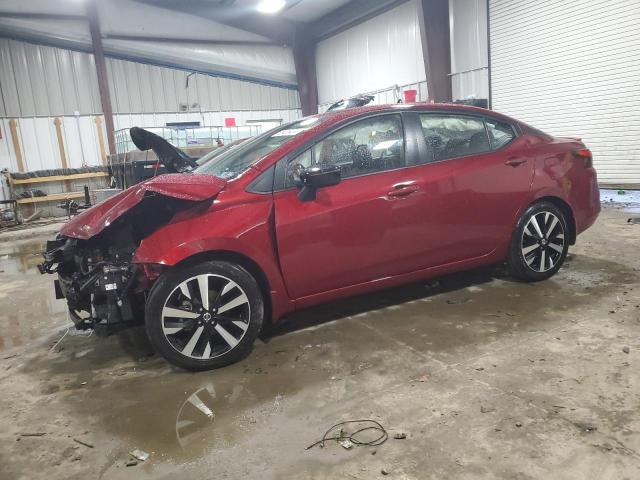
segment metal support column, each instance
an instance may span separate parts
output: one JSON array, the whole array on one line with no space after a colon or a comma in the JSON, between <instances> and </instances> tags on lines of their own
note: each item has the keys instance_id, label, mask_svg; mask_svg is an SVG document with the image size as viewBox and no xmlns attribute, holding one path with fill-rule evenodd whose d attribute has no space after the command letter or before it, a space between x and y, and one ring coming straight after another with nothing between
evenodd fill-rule
<instances>
[{"instance_id":1,"label":"metal support column","mask_svg":"<svg viewBox=\"0 0 640 480\"><path fill-rule=\"evenodd\" d=\"M105 119L105 124L107 132L107 137L110 154L116 154L115 141L115 133L112 107L110 97L108 79L100 29L96 0L87 0L86 3L87 16L92 40L93 51L97 74L99 90L103 112Z\"/></svg>"}]
</instances>

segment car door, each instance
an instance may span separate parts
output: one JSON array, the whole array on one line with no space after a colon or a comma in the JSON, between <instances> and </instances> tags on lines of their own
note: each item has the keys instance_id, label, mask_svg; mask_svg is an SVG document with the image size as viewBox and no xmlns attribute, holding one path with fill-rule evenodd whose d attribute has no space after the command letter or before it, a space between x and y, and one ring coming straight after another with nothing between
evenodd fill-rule
<instances>
[{"instance_id":1,"label":"car door","mask_svg":"<svg viewBox=\"0 0 640 480\"><path fill-rule=\"evenodd\" d=\"M409 134L418 136L420 143L419 164L412 168L412 180L418 192L407 199L407 208L413 207L417 220L414 231L424 249L422 254L415 259L416 268L426 268L483 256L491 253L501 244L509 241L517 212L526 199L532 180L534 159L526 141L518 137L516 129L507 123L488 117L447 113L408 113Z\"/></svg>"},{"instance_id":2,"label":"car door","mask_svg":"<svg viewBox=\"0 0 640 480\"><path fill-rule=\"evenodd\" d=\"M285 175L284 190L274 192L276 235L281 268L289 293L294 299L370 281L411 270L408 259L413 252L406 249L406 244L411 243L404 229L411 212L407 212L402 198L412 193L413 187L402 183L406 176L407 145L405 141L401 114L385 114L366 118L347 125L330 134L291 159L285 158L279 170ZM328 164L341 166L342 180L336 185L319 189L314 200L302 202L298 197L299 190L295 186L297 176L303 168Z\"/></svg>"}]
</instances>

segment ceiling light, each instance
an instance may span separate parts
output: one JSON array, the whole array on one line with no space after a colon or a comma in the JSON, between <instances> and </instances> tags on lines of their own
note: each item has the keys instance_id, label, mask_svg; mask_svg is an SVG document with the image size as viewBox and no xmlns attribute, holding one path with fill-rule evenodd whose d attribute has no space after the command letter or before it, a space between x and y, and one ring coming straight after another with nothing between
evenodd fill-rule
<instances>
[{"instance_id":1,"label":"ceiling light","mask_svg":"<svg viewBox=\"0 0 640 480\"><path fill-rule=\"evenodd\" d=\"M267 14L273 14L283 9L286 4L285 0L262 0L256 7L259 12Z\"/></svg>"}]
</instances>

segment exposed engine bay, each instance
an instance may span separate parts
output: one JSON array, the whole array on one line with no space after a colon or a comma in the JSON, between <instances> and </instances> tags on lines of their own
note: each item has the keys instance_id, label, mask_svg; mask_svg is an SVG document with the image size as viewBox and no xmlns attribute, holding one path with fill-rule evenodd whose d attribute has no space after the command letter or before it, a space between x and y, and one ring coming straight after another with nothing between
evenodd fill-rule
<instances>
[{"instance_id":1,"label":"exposed engine bay","mask_svg":"<svg viewBox=\"0 0 640 480\"><path fill-rule=\"evenodd\" d=\"M146 294L153 280L144 270L132 262L133 256L141 241L160 226L168 222L179 211L190 206L194 203L151 193L137 205L96 236L86 240L59 235L56 239L47 243L44 262L38 267L41 273L57 274L59 278L55 282L56 299L66 298L71 317L78 329L94 328L97 333L106 335L135 324L137 320L142 321Z\"/></svg>"},{"instance_id":2,"label":"exposed engine bay","mask_svg":"<svg viewBox=\"0 0 640 480\"><path fill-rule=\"evenodd\" d=\"M181 151L153 133L133 127L130 134L140 149L152 149L171 174L156 177L134 186L77 215L65 225L55 240L47 242L43 263L37 266L41 274L56 274L55 287L56 299L66 298L71 318L78 329L95 329L96 333L106 335L141 322L144 317L145 300L152 283L159 274L160 266L141 266L133 263L134 254L143 240L175 217L176 213L209 206L213 198L225 185L224 181L213 176L189 173L193 162Z\"/></svg>"}]
</instances>

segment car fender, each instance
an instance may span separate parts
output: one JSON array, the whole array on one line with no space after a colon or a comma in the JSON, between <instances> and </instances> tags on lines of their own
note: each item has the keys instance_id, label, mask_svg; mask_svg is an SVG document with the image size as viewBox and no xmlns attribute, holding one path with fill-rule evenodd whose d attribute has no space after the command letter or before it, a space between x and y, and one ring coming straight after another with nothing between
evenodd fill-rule
<instances>
[{"instance_id":1,"label":"car fender","mask_svg":"<svg viewBox=\"0 0 640 480\"><path fill-rule=\"evenodd\" d=\"M133 258L133 263L144 264L157 264L165 266L173 266L194 256L211 252L222 252L236 254L247 258L257 265L264 274L269 284L272 308L272 319L277 319L293 307L286 290L280 270L274 240L273 203L269 195L269 201L254 201L221 209L215 202L207 212L197 216L169 223L156 231L142 241Z\"/></svg>"}]
</instances>

